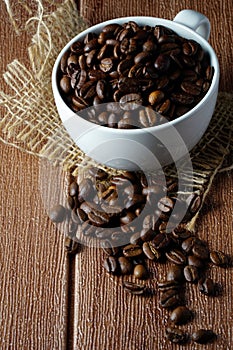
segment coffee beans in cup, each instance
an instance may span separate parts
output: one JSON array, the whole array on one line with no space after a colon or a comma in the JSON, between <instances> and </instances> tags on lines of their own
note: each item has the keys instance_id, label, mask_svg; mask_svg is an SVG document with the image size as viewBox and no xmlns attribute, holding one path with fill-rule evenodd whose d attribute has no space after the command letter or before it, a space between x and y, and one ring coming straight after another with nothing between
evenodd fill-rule
<instances>
[{"instance_id":1,"label":"coffee beans in cup","mask_svg":"<svg viewBox=\"0 0 233 350\"><path fill-rule=\"evenodd\" d=\"M172 30L160 25L152 26L141 26L131 21L122 25L115 23L106 25L100 33L89 32L84 39L73 43L69 49L63 56L60 63L60 70L58 76L60 92L65 102L74 112L78 112L84 118L94 123L113 128L123 129L152 127L168 121L174 120L190 110L202 99L210 87L213 75L213 68L210 64L209 56L196 41L181 37Z\"/></svg>"}]
</instances>

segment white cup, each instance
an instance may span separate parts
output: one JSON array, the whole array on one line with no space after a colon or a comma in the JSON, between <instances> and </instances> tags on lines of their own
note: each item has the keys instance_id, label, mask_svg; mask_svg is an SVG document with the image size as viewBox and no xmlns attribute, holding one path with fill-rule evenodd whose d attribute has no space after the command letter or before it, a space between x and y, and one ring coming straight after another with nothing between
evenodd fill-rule
<instances>
[{"instance_id":1,"label":"white cup","mask_svg":"<svg viewBox=\"0 0 233 350\"><path fill-rule=\"evenodd\" d=\"M74 37L62 50L58 56L54 65L52 76L52 86L55 102L61 119L70 136L81 150L96 161L111 167L133 171L139 168L143 170L153 170L176 161L189 153L202 137L208 126L214 111L217 98L219 81L219 65L216 55L214 51L207 41L210 33L210 23L207 17L200 13L192 10L183 10L177 14L173 21L158 18L139 16L119 18L103 22L91 27ZM112 23L117 23L122 24L129 21L134 21L140 25L147 25L151 26L160 25L170 28L182 37L197 41L209 55L211 65L214 69L214 73L211 85L208 91L201 101L192 109L180 117L174 120L161 125L148 128L138 129L115 129L97 125L86 120L73 112L64 101L60 94L58 86L58 72L61 58L73 43L78 40L83 40L87 33L92 32L99 33L105 25Z\"/></svg>"}]
</instances>

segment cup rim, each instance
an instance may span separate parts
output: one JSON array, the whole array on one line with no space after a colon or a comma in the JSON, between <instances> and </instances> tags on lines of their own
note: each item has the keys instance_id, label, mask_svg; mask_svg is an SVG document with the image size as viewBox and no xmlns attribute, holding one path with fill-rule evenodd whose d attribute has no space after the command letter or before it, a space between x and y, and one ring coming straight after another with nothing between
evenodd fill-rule
<instances>
[{"instance_id":1,"label":"cup rim","mask_svg":"<svg viewBox=\"0 0 233 350\"><path fill-rule=\"evenodd\" d=\"M59 96L59 100L68 111L76 115L84 121L85 121L88 127L97 127L97 126L107 133L121 134L141 134L144 132L148 132L152 133L156 131L162 130L170 126L174 126L182 121L187 119L194 114L204 105L205 105L218 86L219 78L219 63L215 52L209 42L199 34L184 24L179 23L173 20L149 16L129 16L125 17L120 17L101 22L89 27L75 36L62 48L55 61L52 72L52 89L54 95ZM211 64L214 68L214 74L209 89L202 99L189 111L177 118L171 121L168 121L163 124L155 126L135 129L114 129L90 122L91 121L86 120L79 116L78 112L75 112L66 104L61 95L58 86L57 75L61 58L74 42L84 37L88 32L99 32L105 25L113 23L118 23L122 24L129 21L142 22L152 21L153 22L159 21L158 25L169 25L167 26L175 31L176 28L186 31L184 37L186 37L186 33L195 36L195 40L210 54ZM63 117L59 114L63 124L64 122ZM182 36L184 34L178 34ZM157 25L155 22L154 25Z\"/></svg>"}]
</instances>

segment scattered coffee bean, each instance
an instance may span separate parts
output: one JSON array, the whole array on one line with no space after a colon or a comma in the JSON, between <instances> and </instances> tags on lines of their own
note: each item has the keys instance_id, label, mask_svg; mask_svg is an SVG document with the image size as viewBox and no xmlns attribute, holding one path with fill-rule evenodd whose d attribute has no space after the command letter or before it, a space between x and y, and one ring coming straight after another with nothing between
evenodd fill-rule
<instances>
[{"instance_id":1,"label":"scattered coffee bean","mask_svg":"<svg viewBox=\"0 0 233 350\"><path fill-rule=\"evenodd\" d=\"M134 271L133 273L135 277L135 278L140 279L146 279L148 277L148 273L147 270L144 265L140 264L139 264L134 267Z\"/></svg>"},{"instance_id":2,"label":"scattered coffee bean","mask_svg":"<svg viewBox=\"0 0 233 350\"><path fill-rule=\"evenodd\" d=\"M124 283L123 281L123 286L126 292L136 295L140 295L144 294L145 290L146 289L144 285L137 284L132 282L129 282L125 281Z\"/></svg>"},{"instance_id":3,"label":"scattered coffee bean","mask_svg":"<svg viewBox=\"0 0 233 350\"><path fill-rule=\"evenodd\" d=\"M185 306L179 306L173 310L170 316L170 319L174 324L179 325L185 324L191 320L193 315L191 311Z\"/></svg>"},{"instance_id":4,"label":"scattered coffee bean","mask_svg":"<svg viewBox=\"0 0 233 350\"><path fill-rule=\"evenodd\" d=\"M55 223L59 223L65 220L66 215L67 213L65 207L59 204L57 204L50 209L49 214L49 218Z\"/></svg>"},{"instance_id":5,"label":"scattered coffee bean","mask_svg":"<svg viewBox=\"0 0 233 350\"><path fill-rule=\"evenodd\" d=\"M160 303L163 308L173 308L183 303L183 300L182 300L180 295L177 290L178 289L168 289L170 290L163 291L160 298Z\"/></svg>"},{"instance_id":6,"label":"scattered coffee bean","mask_svg":"<svg viewBox=\"0 0 233 350\"><path fill-rule=\"evenodd\" d=\"M210 258L211 262L215 265L224 267L228 265L228 259L227 255L220 251L211 251L210 254Z\"/></svg>"},{"instance_id":7,"label":"scattered coffee bean","mask_svg":"<svg viewBox=\"0 0 233 350\"><path fill-rule=\"evenodd\" d=\"M132 244L128 245L123 248L123 252L124 256L129 257L137 257L141 255L143 251L142 252L142 248L138 245L137 245Z\"/></svg>"},{"instance_id":8,"label":"scattered coffee bean","mask_svg":"<svg viewBox=\"0 0 233 350\"><path fill-rule=\"evenodd\" d=\"M69 254L74 255L78 252L80 247L79 243L70 237L68 236L66 236L65 239L65 245L64 243L66 251Z\"/></svg>"},{"instance_id":9,"label":"scattered coffee bean","mask_svg":"<svg viewBox=\"0 0 233 350\"><path fill-rule=\"evenodd\" d=\"M119 257L118 259L120 270L123 275L128 274L130 274L131 273L133 269L133 265L129 259L125 257L121 256L123 257Z\"/></svg>"},{"instance_id":10,"label":"scattered coffee bean","mask_svg":"<svg viewBox=\"0 0 233 350\"><path fill-rule=\"evenodd\" d=\"M188 265L186 267L185 265L184 272L184 276L187 282L195 283L197 282L199 277L199 273L197 268L196 266Z\"/></svg>"},{"instance_id":11,"label":"scattered coffee bean","mask_svg":"<svg viewBox=\"0 0 233 350\"><path fill-rule=\"evenodd\" d=\"M165 254L168 259L169 260L173 263L179 265L184 265L186 262L186 257L182 252L181 250L177 249L173 249L169 251L165 253Z\"/></svg>"},{"instance_id":12,"label":"scattered coffee bean","mask_svg":"<svg viewBox=\"0 0 233 350\"><path fill-rule=\"evenodd\" d=\"M197 343L202 344L204 344L215 341L216 335L212 330L200 329L194 332L193 332L192 336L192 340Z\"/></svg>"},{"instance_id":13,"label":"scattered coffee bean","mask_svg":"<svg viewBox=\"0 0 233 350\"><path fill-rule=\"evenodd\" d=\"M174 327L167 327L166 330L166 338L173 343L180 344L185 343L187 340L187 334L182 330L178 328Z\"/></svg>"},{"instance_id":14,"label":"scattered coffee bean","mask_svg":"<svg viewBox=\"0 0 233 350\"><path fill-rule=\"evenodd\" d=\"M207 278L202 277L198 282L198 287L200 292L206 295L214 295L215 293L215 285L212 279L207 277Z\"/></svg>"},{"instance_id":15,"label":"scattered coffee bean","mask_svg":"<svg viewBox=\"0 0 233 350\"><path fill-rule=\"evenodd\" d=\"M172 265L174 266L171 266L167 273L167 281L173 281L182 282L184 278L183 268L176 265Z\"/></svg>"},{"instance_id":16,"label":"scattered coffee bean","mask_svg":"<svg viewBox=\"0 0 233 350\"><path fill-rule=\"evenodd\" d=\"M109 273L113 273L113 274L117 273L118 269L118 264L116 258L112 256L107 257L104 261L104 264L103 265L107 272Z\"/></svg>"}]
</instances>

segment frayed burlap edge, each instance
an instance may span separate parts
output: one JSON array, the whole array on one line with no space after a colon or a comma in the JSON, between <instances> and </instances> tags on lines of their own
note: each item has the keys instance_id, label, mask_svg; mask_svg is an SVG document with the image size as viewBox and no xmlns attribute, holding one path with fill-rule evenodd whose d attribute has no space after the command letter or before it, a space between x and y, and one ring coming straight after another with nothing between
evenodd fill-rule
<instances>
[{"instance_id":1,"label":"frayed burlap edge","mask_svg":"<svg viewBox=\"0 0 233 350\"><path fill-rule=\"evenodd\" d=\"M32 18L38 22L36 33L32 39L32 43L28 50L31 64L30 69L16 60L9 64L4 75L5 82L10 86L12 93L8 96L1 90L0 95L0 104L5 107L5 113L0 122L1 140L31 154L48 159L63 166L64 170L76 176L81 168L92 165L97 165L94 161L88 158L73 142L62 125L55 106L51 86L51 73L54 62L62 47L74 36L87 27L79 15L74 1L68 0L53 13L45 18L39 0L38 13L38 18ZM200 192L203 196L203 202L211 186L213 180L218 171L228 170L232 168L232 163L222 168L225 157L233 150L232 134L233 116L233 94L219 93L215 112L208 129L201 141L191 152L191 157L193 168L191 172L186 172L184 181L193 183L194 190ZM174 178L178 175L171 165L165 169L165 173ZM121 173L121 171L99 165L111 174ZM198 212L189 224L190 228L193 228Z\"/></svg>"}]
</instances>

